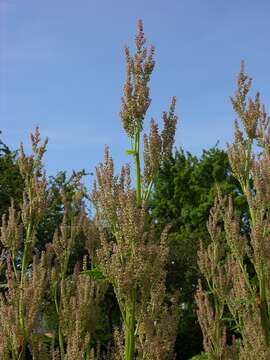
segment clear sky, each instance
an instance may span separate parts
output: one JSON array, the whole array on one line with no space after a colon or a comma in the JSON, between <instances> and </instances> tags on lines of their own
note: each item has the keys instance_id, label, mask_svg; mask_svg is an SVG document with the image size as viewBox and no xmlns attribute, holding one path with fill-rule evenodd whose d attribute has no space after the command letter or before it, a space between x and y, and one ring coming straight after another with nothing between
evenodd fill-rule
<instances>
[{"instance_id":1,"label":"clear sky","mask_svg":"<svg viewBox=\"0 0 270 360\"><path fill-rule=\"evenodd\" d=\"M0 128L3 132L2 139L13 148L17 147L21 140L28 143L28 134L38 123L44 136L50 137L46 163L50 175L59 170L85 169L91 172L103 156L104 144L108 144L117 163L129 160L125 154L128 144L119 119L120 100L125 77L124 44L133 47L138 17L143 19L146 38L156 47L156 66L151 83L152 106L149 110L147 120L153 117L159 121L162 111L167 109L172 95L177 97L177 113L180 120L177 132L176 145L197 154L201 154L202 149L212 147L219 140L222 147L232 139L232 126L234 118L229 99L235 89L235 81L241 59L245 59L247 72L254 78L254 89L261 90L264 102L269 105L270 87L270 0L113 0L0 0Z\"/></svg>"}]
</instances>

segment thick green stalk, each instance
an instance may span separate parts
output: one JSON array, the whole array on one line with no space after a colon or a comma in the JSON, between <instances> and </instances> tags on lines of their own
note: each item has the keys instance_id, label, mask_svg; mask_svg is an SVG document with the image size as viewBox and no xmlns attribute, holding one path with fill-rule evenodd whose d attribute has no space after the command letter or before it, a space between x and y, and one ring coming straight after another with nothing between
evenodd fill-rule
<instances>
[{"instance_id":1,"label":"thick green stalk","mask_svg":"<svg viewBox=\"0 0 270 360\"><path fill-rule=\"evenodd\" d=\"M135 357L135 320L136 300L136 290L134 287L133 294L131 301L131 304L128 305L126 310L125 329L125 360L133 360Z\"/></svg>"},{"instance_id":2,"label":"thick green stalk","mask_svg":"<svg viewBox=\"0 0 270 360\"><path fill-rule=\"evenodd\" d=\"M61 273L61 280L64 280L65 279L68 268L68 266L70 255L70 246L69 243L64 257L63 267Z\"/></svg>"},{"instance_id":3,"label":"thick green stalk","mask_svg":"<svg viewBox=\"0 0 270 360\"><path fill-rule=\"evenodd\" d=\"M58 339L59 343L61 360L63 360L65 355L64 346L64 337L59 323L58 325ZM61 274L61 281L63 281L65 279L68 267L69 257L70 254L69 249L68 249L65 255L64 260L63 268ZM57 307L59 313L59 308L61 305L61 297L60 299L60 303ZM57 303L57 298L56 301Z\"/></svg>"},{"instance_id":4,"label":"thick green stalk","mask_svg":"<svg viewBox=\"0 0 270 360\"><path fill-rule=\"evenodd\" d=\"M64 348L64 341L62 332L60 326L58 328L58 334L59 344L60 350L61 360L64 359L65 355Z\"/></svg>"},{"instance_id":5,"label":"thick green stalk","mask_svg":"<svg viewBox=\"0 0 270 360\"><path fill-rule=\"evenodd\" d=\"M137 205L140 206L141 204L141 178L140 159L140 152L139 154L140 148L140 133L138 129L136 133L135 148L135 152L134 156L135 164L136 185L136 189Z\"/></svg>"},{"instance_id":6,"label":"thick green stalk","mask_svg":"<svg viewBox=\"0 0 270 360\"><path fill-rule=\"evenodd\" d=\"M19 360L25 360L25 354L27 343L27 336L25 328L24 305L24 293L25 276L27 268L27 264L28 256L29 251L32 240L33 229L32 214L32 187L31 180L26 179L26 187L28 191L28 198L30 207L29 216L29 221L26 227L26 233L23 252L21 269L20 280L20 287L19 310L19 322L24 335L24 337L21 351L19 355Z\"/></svg>"},{"instance_id":7,"label":"thick green stalk","mask_svg":"<svg viewBox=\"0 0 270 360\"><path fill-rule=\"evenodd\" d=\"M18 274L16 264L16 257L14 249L12 252L12 263L13 269L15 276L16 282L18 279Z\"/></svg>"},{"instance_id":8,"label":"thick green stalk","mask_svg":"<svg viewBox=\"0 0 270 360\"><path fill-rule=\"evenodd\" d=\"M269 320L268 316L267 303L265 289L265 275L263 271L262 272L261 277L259 281L260 301L260 308L261 322L263 327L265 338L266 344L269 345Z\"/></svg>"},{"instance_id":9,"label":"thick green stalk","mask_svg":"<svg viewBox=\"0 0 270 360\"><path fill-rule=\"evenodd\" d=\"M64 341L63 336L59 323L58 324L58 343L59 341L60 354L61 360L64 359ZM57 315L59 319L59 308L60 306L58 302L57 289L57 282L54 286L54 301Z\"/></svg>"},{"instance_id":10,"label":"thick green stalk","mask_svg":"<svg viewBox=\"0 0 270 360\"><path fill-rule=\"evenodd\" d=\"M127 304L125 318L125 360L135 360L135 343L136 321L135 317L136 311L136 288L134 287L131 299L131 303ZM136 193L137 205L141 207L142 199L141 174L140 161L140 131L138 128L135 137L134 160L135 164L136 189Z\"/></svg>"},{"instance_id":11,"label":"thick green stalk","mask_svg":"<svg viewBox=\"0 0 270 360\"><path fill-rule=\"evenodd\" d=\"M27 335L25 329L24 307L24 300L23 295L26 270L27 270L27 261L29 249L29 244L31 243L32 231L33 231L32 226L32 222L30 221L27 227L26 232L26 236L23 253L21 270L20 283L20 288L19 309L19 319L20 325L24 334L24 337L21 351L19 355L19 360L24 360L25 358L25 354L27 342L27 338L26 340Z\"/></svg>"},{"instance_id":12,"label":"thick green stalk","mask_svg":"<svg viewBox=\"0 0 270 360\"><path fill-rule=\"evenodd\" d=\"M27 267L27 260L29 249L29 245L31 241L32 224L31 221L30 221L27 227L26 234L26 239L25 241L23 254L22 261L21 271L20 284L20 288L21 292L20 295L19 308L19 312L20 324L23 330L24 330L24 323L23 304L23 290L25 278L25 275Z\"/></svg>"}]
</instances>

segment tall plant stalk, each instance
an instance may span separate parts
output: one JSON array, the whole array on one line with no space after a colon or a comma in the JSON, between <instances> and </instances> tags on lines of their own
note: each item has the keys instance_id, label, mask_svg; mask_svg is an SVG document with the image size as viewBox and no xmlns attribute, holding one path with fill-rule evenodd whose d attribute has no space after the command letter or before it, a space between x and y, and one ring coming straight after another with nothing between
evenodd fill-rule
<instances>
[{"instance_id":1,"label":"tall plant stalk","mask_svg":"<svg viewBox=\"0 0 270 360\"><path fill-rule=\"evenodd\" d=\"M238 78L236 94L231 98L233 106L238 118L235 124L235 133L234 142L228 147L228 155L233 175L239 183L248 206L248 213L244 217L235 210L232 199L224 199L220 193L216 204L212 211L209 221L209 230L212 242L207 249L201 249L199 253L199 264L204 277L209 280L215 285L216 291L213 296L216 301L223 301L229 309L232 319L236 326L236 335L239 337L237 355L240 359L248 360L258 358L265 360L270 358L270 346L269 342L270 334L270 289L269 285L270 271L269 233L270 170L270 120L261 102L259 93L256 94L254 99L248 98L252 80L244 72L244 66L242 62L240 73ZM199 309L199 317L201 324L205 324L205 315L200 310L209 296L199 287L197 298ZM205 344L209 343L209 326L202 326ZM229 359L226 336L223 345L222 359ZM211 250L214 244L219 247L221 255L215 259ZM243 223L248 218L248 230L245 234ZM211 350L206 346L205 348L211 359ZM222 315L219 321L226 325ZM211 303L207 308L211 314Z\"/></svg>"},{"instance_id":2,"label":"tall plant stalk","mask_svg":"<svg viewBox=\"0 0 270 360\"><path fill-rule=\"evenodd\" d=\"M98 283L92 275L91 271L87 271L88 256L79 259L74 268L72 265L72 257L75 253L76 243L80 239L85 245L86 237L89 248L92 249L95 239L91 236L95 233L92 231L94 226L88 218L85 210L84 197L85 195L84 188L81 182L81 176L79 172L76 176L76 184L72 194L68 194L63 190L61 196L63 207L63 216L62 221L59 227L56 231L51 245L51 249L53 256L52 266L50 274L51 294L54 304L57 321L55 329L55 337L59 347L59 359L64 360L84 360L89 359L90 353L94 351L93 345L94 341L94 336L100 312L99 305L103 298L104 290L104 286L102 282Z\"/></svg>"},{"instance_id":3,"label":"tall plant stalk","mask_svg":"<svg viewBox=\"0 0 270 360\"><path fill-rule=\"evenodd\" d=\"M24 180L24 188L23 201L21 205L21 212L15 210L13 202L9 210L9 213L3 217L1 229L1 242L6 252L5 258L7 271L7 280L6 301L1 300L0 304L1 328L1 336L5 338L6 344L5 351L13 358L21 360L25 359L27 346L32 342L31 338L32 332L36 323L38 314L42 307L42 300L46 279L45 260L44 255L33 257L32 253L35 243L35 235L36 227L43 218L46 207L46 180L45 175L42 171L42 158L46 150L47 140L45 140L44 144L40 145L40 134L38 128L31 136L33 154L27 157L21 144L20 153L18 160L18 164L22 179ZM35 274L34 271L39 271L39 274Z\"/></svg>"},{"instance_id":4,"label":"tall plant stalk","mask_svg":"<svg viewBox=\"0 0 270 360\"><path fill-rule=\"evenodd\" d=\"M41 221L46 205L46 183L45 174L42 175L42 158L46 150L48 139L46 139L43 145L39 146L40 140L39 128L36 128L36 133L31 135L33 155L29 157L25 156L24 150L22 144L20 151L21 153L18 162L21 174L25 184L24 200L22 206L22 212L25 229L25 238L23 243L23 247L21 263L20 280L19 313L19 321L24 337L19 355L19 360L24 360L28 338L30 334L25 325L25 305L24 293L26 274L29 262L29 254L35 243L35 233L37 225Z\"/></svg>"},{"instance_id":5,"label":"tall plant stalk","mask_svg":"<svg viewBox=\"0 0 270 360\"><path fill-rule=\"evenodd\" d=\"M166 293L165 283L166 273L165 268L168 252L166 244L166 231L162 234L161 239L157 239L154 223L149 223L148 203L156 176L163 160L171 154L177 120L174 114L175 106L174 97L169 112L163 113L164 129L160 136L157 123L152 119L149 135L144 134L143 161L143 171L141 167L141 141L144 119L150 103L148 83L154 67L154 48L146 49L142 21L139 21L138 32L136 39L136 52L134 56L130 55L129 49L125 48L127 68L127 78L124 88L124 93L120 115L123 127L129 138L131 147L126 153L133 156L135 172L135 190L132 186L129 164L122 167L121 176L114 175L114 164L107 147L105 153L104 163L99 165L96 170L97 178L92 195L92 199L96 210L96 223L99 229L101 240L101 247L97 252L98 265L112 284L116 295L123 319L124 348L121 357L127 360L133 360L137 357L144 359L170 359L172 355L178 313L175 308L165 305ZM167 336L162 338L161 332L167 332ZM164 325L170 325L170 329Z\"/></svg>"},{"instance_id":6,"label":"tall plant stalk","mask_svg":"<svg viewBox=\"0 0 270 360\"><path fill-rule=\"evenodd\" d=\"M41 146L39 130L31 136L33 154L27 157L21 145L18 163L24 185L24 193L20 211L15 209L13 201L8 213L3 216L0 232L0 238L2 251L0 263L1 277L2 271L6 270L5 283L1 285L0 308L0 359L25 360L31 354L33 359L38 360L50 359L73 360L86 360L93 355L92 345L97 321L99 320L99 304L103 296L103 284L97 284L95 280L87 275L87 259L80 258L80 264L76 264L74 270L70 267L72 252L79 237L82 245L87 236L89 249L93 247L91 235L93 225L86 215L83 199L83 188L80 180L82 173L73 175L75 182L63 192L63 197L58 199L61 203L60 207L64 209L62 222L55 232L52 243L46 245L46 252L38 249L36 233L48 212L50 201L54 201L48 188L42 165L42 158L46 149L47 139ZM51 315L54 319L52 325ZM47 345L51 340L51 346Z\"/></svg>"}]
</instances>

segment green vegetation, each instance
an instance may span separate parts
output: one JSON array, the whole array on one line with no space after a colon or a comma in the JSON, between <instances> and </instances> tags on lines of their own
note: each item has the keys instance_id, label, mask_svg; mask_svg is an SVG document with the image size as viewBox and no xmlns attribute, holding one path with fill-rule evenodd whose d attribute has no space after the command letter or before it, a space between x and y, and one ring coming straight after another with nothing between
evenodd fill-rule
<instances>
[{"instance_id":1,"label":"green vegetation","mask_svg":"<svg viewBox=\"0 0 270 360\"><path fill-rule=\"evenodd\" d=\"M47 177L43 165L43 156L47 149L47 139L42 143L38 127L31 136L32 154L26 154L22 144L16 152L0 141L0 339L0 359L7 360L173 360L228 360L268 360L270 356L270 277L269 216L270 142L269 119L257 93L254 100L247 98L252 82L245 74L242 66L238 80L238 87L232 103L238 117L235 128L235 139L227 152L216 147L203 151L201 158L179 149L173 149L177 118L175 114L176 100L173 96L168 112L163 113L163 128L161 132L156 122L151 120L149 134L144 134L144 124L150 101L149 83L154 67L154 48L147 49L141 20L135 42L135 55L126 49L127 75L120 114L122 125L130 141L130 148L126 151L133 161L132 166L124 165L119 175L115 174L113 161L106 146L104 160L96 169L96 180L90 195L83 184L85 171L74 172L69 178L64 170L54 177ZM86 204L90 200L96 211L90 217Z\"/></svg>"},{"instance_id":2,"label":"green vegetation","mask_svg":"<svg viewBox=\"0 0 270 360\"><path fill-rule=\"evenodd\" d=\"M207 248L202 246L199 252L198 263L205 280L205 285L199 284L196 299L198 307L198 316L204 337L204 347L210 359L268 359L270 355L269 338L270 323L269 314L269 214L269 167L270 163L269 150L269 118L257 92L255 99L247 98L251 87L251 80L244 72L243 63L238 79L236 94L231 100L238 119L235 123L235 131L234 142L228 147L228 154L232 173L239 185L247 205L246 217L242 215L237 208L232 195L225 197L220 189L210 214L208 225L211 241ZM233 336L229 332L233 328Z\"/></svg>"},{"instance_id":3,"label":"green vegetation","mask_svg":"<svg viewBox=\"0 0 270 360\"><path fill-rule=\"evenodd\" d=\"M196 314L196 306L194 298L199 276L196 254L199 248L200 242L207 245L210 239L206 224L210 209L213 205L216 194L216 185L217 183L225 194L233 193L239 209L245 210L245 203L241 203L240 188L231 174L229 162L226 152L215 147L203 153L200 159L189 153L185 154L183 150L177 151L174 156L163 164L156 182L155 191L152 197L151 206L151 214L157 220L160 230L167 224L171 224L170 233L168 239L170 253L168 265L167 287L173 290L180 290L180 299L184 306L179 324L176 346L177 353L181 354L181 358L187 359L194 354L199 353L202 349L202 337Z\"/></svg>"}]
</instances>

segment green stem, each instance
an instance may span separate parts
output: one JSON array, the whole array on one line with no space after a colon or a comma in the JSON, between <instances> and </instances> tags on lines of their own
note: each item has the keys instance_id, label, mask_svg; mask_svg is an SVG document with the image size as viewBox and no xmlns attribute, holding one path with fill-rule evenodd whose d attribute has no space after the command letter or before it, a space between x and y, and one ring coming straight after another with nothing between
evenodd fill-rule
<instances>
[{"instance_id":1,"label":"green stem","mask_svg":"<svg viewBox=\"0 0 270 360\"><path fill-rule=\"evenodd\" d=\"M25 328L24 306L24 290L25 276L27 268L27 261L29 249L29 245L31 242L32 230L32 223L31 220L28 224L26 231L26 236L23 253L21 271L20 284L20 288L19 309L19 321L24 337L22 347L22 349L19 355L19 360L24 360L25 358L25 353L27 341L27 336Z\"/></svg>"},{"instance_id":2,"label":"green stem","mask_svg":"<svg viewBox=\"0 0 270 360\"><path fill-rule=\"evenodd\" d=\"M136 322L136 288L134 285L131 298L126 305L125 318L125 360L134 360L135 356L135 352ZM141 178L140 155L140 130L138 128L135 136L134 157L135 166L136 186L136 192L137 206L140 207L142 202L142 191Z\"/></svg>"},{"instance_id":3,"label":"green stem","mask_svg":"<svg viewBox=\"0 0 270 360\"><path fill-rule=\"evenodd\" d=\"M260 301L260 308L261 322L263 327L265 338L266 344L269 345L269 321L268 316L267 303L265 289L265 276L263 271L262 270L261 276L259 280Z\"/></svg>"},{"instance_id":4,"label":"green stem","mask_svg":"<svg viewBox=\"0 0 270 360\"><path fill-rule=\"evenodd\" d=\"M128 306L126 311L125 332L125 360L134 360L135 356L135 320L136 300L136 291L134 288L133 292L133 296L132 297L130 306Z\"/></svg>"},{"instance_id":5,"label":"green stem","mask_svg":"<svg viewBox=\"0 0 270 360\"><path fill-rule=\"evenodd\" d=\"M16 264L15 253L15 251L12 251L12 264L16 280L18 280L18 276Z\"/></svg>"},{"instance_id":6,"label":"green stem","mask_svg":"<svg viewBox=\"0 0 270 360\"><path fill-rule=\"evenodd\" d=\"M144 194L143 200L147 202L149 199L149 197L152 191L153 183L154 183L153 180L154 179L152 179L149 184Z\"/></svg>"},{"instance_id":7,"label":"green stem","mask_svg":"<svg viewBox=\"0 0 270 360\"><path fill-rule=\"evenodd\" d=\"M27 267L27 260L29 248L29 244L31 243L31 238L32 226L31 222L30 222L27 227L26 236L26 240L24 245L24 249L22 261L21 276L21 283L23 283Z\"/></svg>"},{"instance_id":8,"label":"green stem","mask_svg":"<svg viewBox=\"0 0 270 360\"><path fill-rule=\"evenodd\" d=\"M28 190L28 198L30 207L29 216L29 221L26 227L26 235L24 245L22 260L20 279L20 285L19 308L19 322L24 336L21 351L19 355L19 360L25 360L25 354L27 343L27 335L25 327L24 306L24 294L25 276L27 268L28 256L29 251L32 240L33 229L32 216L32 198L31 181L28 179L26 179L26 187ZM16 265L13 264L14 269L16 269ZM16 270L15 273L16 275Z\"/></svg>"},{"instance_id":9,"label":"green stem","mask_svg":"<svg viewBox=\"0 0 270 360\"><path fill-rule=\"evenodd\" d=\"M25 358L26 344L24 339L23 341L22 348L18 358L18 360L24 360Z\"/></svg>"},{"instance_id":10,"label":"green stem","mask_svg":"<svg viewBox=\"0 0 270 360\"><path fill-rule=\"evenodd\" d=\"M16 355L13 349L12 350L12 360L17 360L16 357Z\"/></svg>"},{"instance_id":11,"label":"green stem","mask_svg":"<svg viewBox=\"0 0 270 360\"><path fill-rule=\"evenodd\" d=\"M23 306L23 290L25 278L25 275L27 267L27 260L29 248L29 244L31 236L31 223L29 223L27 227L26 238L25 244L24 245L24 249L23 253L21 270L20 285L20 289L21 291L20 295L19 310L20 322L22 329L24 329L24 325Z\"/></svg>"},{"instance_id":12,"label":"green stem","mask_svg":"<svg viewBox=\"0 0 270 360\"><path fill-rule=\"evenodd\" d=\"M241 260L238 256L237 259L238 257L238 262L240 267L245 280L247 286L250 292L251 296L254 296L254 292L250 283L249 278L249 277L246 270L244 265L242 259Z\"/></svg>"},{"instance_id":13,"label":"green stem","mask_svg":"<svg viewBox=\"0 0 270 360\"><path fill-rule=\"evenodd\" d=\"M65 279L68 268L69 259L70 255L70 247L69 244L64 258L64 262L61 274L61 280L64 280Z\"/></svg>"},{"instance_id":14,"label":"green stem","mask_svg":"<svg viewBox=\"0 0 270 360\"><path fill-rule=\"evenodd\" d=\"M58 336L60 351L61 360L64 360L65 355L64 344L64 338L60 325L59 321L58 323ZM67 272L70 254L70 247L68 246L64 259L64 262L61 274L61 281L64 281ZM61 291L60 294L60 300L58 305L57 296L57 289L55 289L55 303L57 312L59 315L61 303Z\"/></svg>"},{"instance_id":15,"label":"green stem","mask_svg":"<svg viewBox=\"0 0 270 360\"><path fill-rule=\"evenodd\" d=\"M60 350L60 354L61 360L65 359L64 358L65 353L64 352L64 340L62 332L60 327L59 320L58 322L58 339ZM57 294L57 282L54 286L54 301L57 314L59 319L59 307L60 307L58 303Z\"/></svg>"},{"instance_id":16,"label":"green stem","mask_svg":"<svg viewBox=\"0 0 270 360\"><path fill-rule=\"evenodd\" d=\"M65 355L64 346L64 341L62 332L60 326L58 328L58 334L59 344L60 350L61 360L64 360Z\"/></svg>"},{"instance_id":17,"label":"green stem","mask_svg":"<svg viewBox=\"0 0 270 360\"><path fill-rule=\"evenodd\" d=\"M140 159L140 153L139 155L140 147L140 134L139 129L136 134L135 145L135 152L134 156L135 160L135 166L136 184L136 189L137 205L140 206L141 204L142 199L141 196L141 178Z\"/></svg>"}]
</instances>

